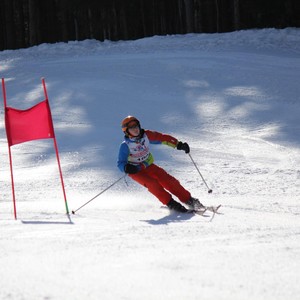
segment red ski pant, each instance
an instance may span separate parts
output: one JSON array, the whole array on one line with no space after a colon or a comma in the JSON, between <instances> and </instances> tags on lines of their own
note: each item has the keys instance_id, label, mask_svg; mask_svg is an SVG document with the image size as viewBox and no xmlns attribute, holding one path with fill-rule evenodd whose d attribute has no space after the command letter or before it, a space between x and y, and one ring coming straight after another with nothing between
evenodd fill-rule
<instances>
[{"instance_id":1,"label":"red ski pant","mask_svg":"<svg viewBox=\"0 0 300 300\"><path fill-rule=\"evenodd\" d=\"M145 187L164 204L168 204L172 196L171 194L175 195L180 201L185 203L189 200L191 196L190 192L183 187L178 180L169 174L163 169L155 164L151 164L150 166L143 170L135 174L128 175L134 180Z\"/></svg>"}]
</instances>

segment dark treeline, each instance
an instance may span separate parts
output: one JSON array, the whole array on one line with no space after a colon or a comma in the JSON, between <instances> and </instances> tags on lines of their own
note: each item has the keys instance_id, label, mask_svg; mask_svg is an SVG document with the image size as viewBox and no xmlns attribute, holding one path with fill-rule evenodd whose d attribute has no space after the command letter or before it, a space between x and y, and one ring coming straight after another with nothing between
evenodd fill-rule
<instances>
[{"instance_id":1,"label":"dark treeline","mask_svg":"<svg viewBox=\"0 0 300 300\"><path fill-rule=\"evenodd\" d=\"M194 33L204 33L225 32L244 29L275 27L273 28L300 27L300 0L0 0L0 50L22 48L40 44L74 40L94 39L101 40L127 40L156 35Z\"/></svg>"}]
</instances>

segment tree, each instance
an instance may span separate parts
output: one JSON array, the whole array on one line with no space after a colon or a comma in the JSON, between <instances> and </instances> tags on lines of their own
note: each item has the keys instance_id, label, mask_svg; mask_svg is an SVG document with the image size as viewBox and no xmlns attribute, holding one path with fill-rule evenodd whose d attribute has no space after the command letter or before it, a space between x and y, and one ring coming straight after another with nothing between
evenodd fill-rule
<instances>
[{"instance_id":1,"label":"tree","mask_svg":"<svg viewBox=\"0 0 300 300\"><path fill-rule=\"evenodd\" d=\"M171 34L181 34L193 32L223 32L251 28L263 28L268 27L283 28L289 26L295 26L300 27L300 0L294 0L171 0L48 0L44 1L38 0L0 0L0 50L21 48L39 44L73 40L93 39L104 40L136 39L148 36Z\"/></svg>"}]
</instances>

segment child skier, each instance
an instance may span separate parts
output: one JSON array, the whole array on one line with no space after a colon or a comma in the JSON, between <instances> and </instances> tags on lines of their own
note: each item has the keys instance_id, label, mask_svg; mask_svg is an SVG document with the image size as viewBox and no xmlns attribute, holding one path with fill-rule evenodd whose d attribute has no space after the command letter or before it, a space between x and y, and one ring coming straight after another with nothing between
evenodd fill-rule
<instances>
[{"instance_id":1,"label":"child skier","mask_svg":"<svg viewBox=\"0 0 300 300\"><path fill-rule=\"evenodd\" d=\"M198 199L192 197L189 191L188 191L182 186L178 180L169 174L163 169L155 164L154 163L154 159L149 148L149 144L164 144L183 151L189 154L190 150L188 143L184 143L171 136L154 131L142 129L139 120L132 116L127 116L122 122L122 129L125 135L124 140L119 149L118 166L121 171L126 173L134 180L145 187L165 205L166 205L172 210L183 213L190 212L187 208L172 198L172 194L176 196L181 202L187 205L190 210L197 210L203 208L203 206Z\"/></svg>"}]
</instances>

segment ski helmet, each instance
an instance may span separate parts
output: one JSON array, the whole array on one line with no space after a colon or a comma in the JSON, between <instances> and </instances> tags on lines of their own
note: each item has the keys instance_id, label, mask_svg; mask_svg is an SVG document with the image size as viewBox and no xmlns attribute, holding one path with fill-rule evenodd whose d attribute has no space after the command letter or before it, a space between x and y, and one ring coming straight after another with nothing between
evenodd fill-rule
<instances>
[{"instance_id":1,"label":"ski helmet","mask_svg":"<svg viewBox=\"0 0 300 300\"><path fill-rule=\"evenodd\" d=\"M135 124L140 127L140 123L138 119L136 117L132 116L126 116L128 117L124 118L121 124L123 132L126 134L124 135L128 135L128 127L129 127Z\"/></svg>"}]
</instances>

